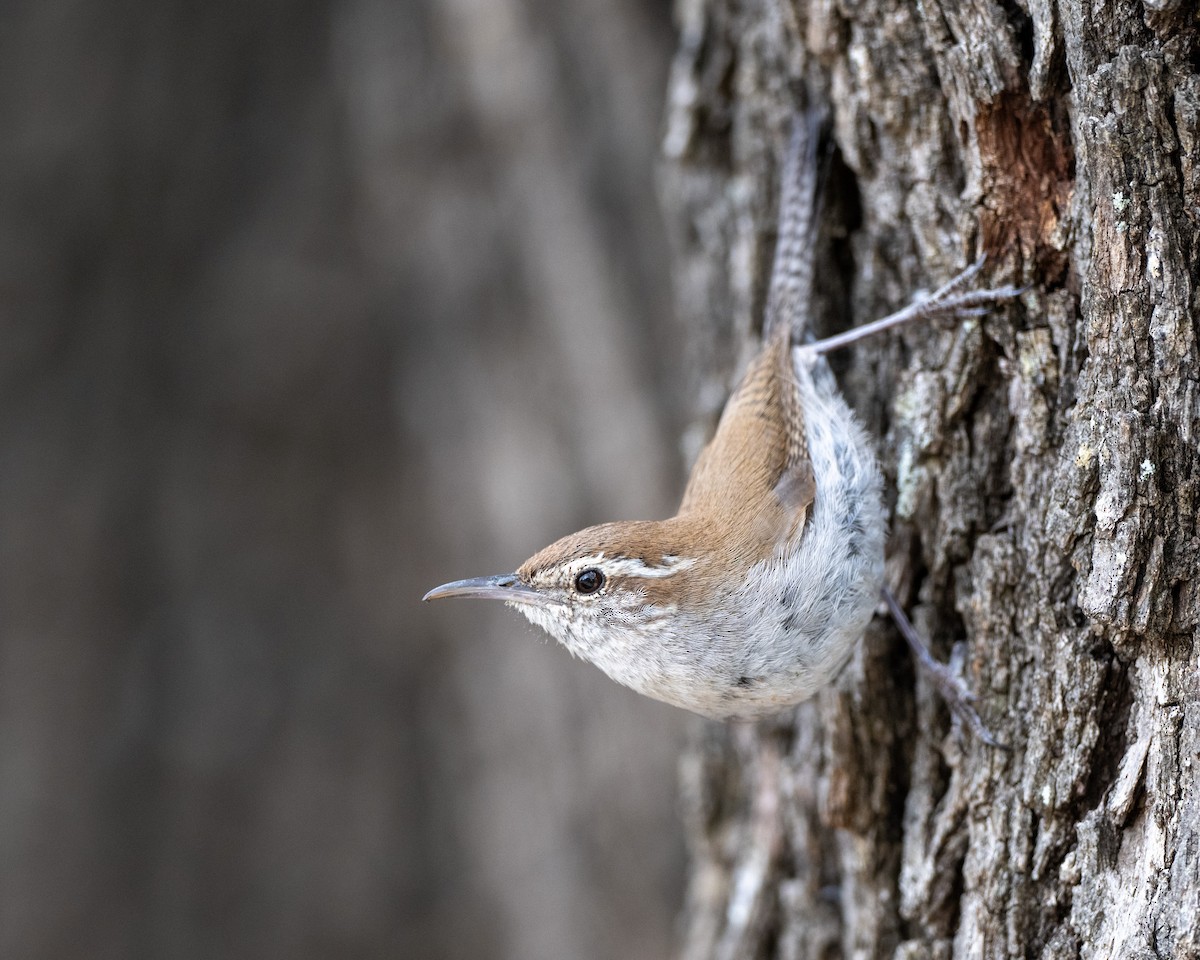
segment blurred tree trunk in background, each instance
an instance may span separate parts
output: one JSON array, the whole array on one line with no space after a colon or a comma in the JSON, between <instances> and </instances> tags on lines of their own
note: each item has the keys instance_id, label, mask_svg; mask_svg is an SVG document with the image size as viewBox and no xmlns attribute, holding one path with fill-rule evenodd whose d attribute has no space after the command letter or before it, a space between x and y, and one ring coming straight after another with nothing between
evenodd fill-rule
<instances>
[{"instance_id":1,"label":"blurred tree trunk in background","mask_svg":"<svg viewBox=\"0 0 1200 960\"><path fill-rule=\"evenodd\" d=\"M684 884L675 777L685 717L623 690L543 639L510 610L421 606L423 591L453 577L509 570L549 540L592 521L667 513L679 488L669 275L653 180L672 35L666 0L233 0L107 4L52 0L7 4L0 25L0 958L509 958L513 960L656 960L669 953Z\"/></svg>"},{"instance_id":2,"label":"blurred tree trunk in background","mask_svg":"<svg viewBox=\"0 0 1200 960\"><path fill-rule=\"evenodd\" d=\"M837 149L827 210L831 252L821 271L824 313L855 324L886 314L987 250L992 275L1032 287L1018 305L960 324L924 325L856 347L841 363L846 392L880 441L894 512L889 578L936 648L955 657L989 725L1013 750L1006 753L954 738L944 708L919 680L894 629L877 620L840 682L776 727L740 730L712 727L686 754L683 799L692 860L684 958L1180 957L1200 955L1200 539L1200 371L1196 318L1200 260L1200 39L1193 5L1167 2L1044 3L740 0L680 0L681 30L665 120L667 211L680 256L679 299L692 363L713 389L700 391L709 420L755 334L773 242L778 159L801 87L830 101Z\"/></svg>"}]
</instances>

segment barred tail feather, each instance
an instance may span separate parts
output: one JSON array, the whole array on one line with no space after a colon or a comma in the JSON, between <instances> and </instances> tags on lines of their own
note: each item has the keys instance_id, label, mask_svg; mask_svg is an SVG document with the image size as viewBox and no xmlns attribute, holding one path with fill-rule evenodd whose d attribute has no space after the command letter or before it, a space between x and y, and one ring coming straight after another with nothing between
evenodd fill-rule
<instances>
[{"instance_id":1,"label":"barred tail feather","mask_svg":"<svg viewBox=\"0 0 1200 960\"><path fill-rule=\"evenodd\" d=\"M814 107L805 114L796 116L783 165L777 239L764 320L764 340L785 331L792 342L801 342L808 332L811 304L822 170L820 146L826 124L826 112Z\"/></svg>"}]
</instances>

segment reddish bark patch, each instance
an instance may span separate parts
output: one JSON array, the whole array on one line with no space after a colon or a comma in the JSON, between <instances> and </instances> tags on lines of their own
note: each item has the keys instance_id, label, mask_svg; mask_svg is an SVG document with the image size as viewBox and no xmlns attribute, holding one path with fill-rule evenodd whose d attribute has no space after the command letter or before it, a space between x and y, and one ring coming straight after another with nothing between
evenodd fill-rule
<instances>
[{"instance_id":1,"label":"reddish bark patch","mask_svg":"<svg viewBox=\"0 0 1200 960\"><path fill-rule=\"evenodd\" d=\"M1074 149L1068 131L1059 126L1045 107L1032 101L1026 92L1008 92L991 104L980 106L977 121L979 151L983 169L983 208L980 219L985 251L997 257L1009 253L1015 243L1023 260L1032 262L1047 285L1061 279L1068 265L1065 219L1074 182Z\"/></svg>"}]
</instances>

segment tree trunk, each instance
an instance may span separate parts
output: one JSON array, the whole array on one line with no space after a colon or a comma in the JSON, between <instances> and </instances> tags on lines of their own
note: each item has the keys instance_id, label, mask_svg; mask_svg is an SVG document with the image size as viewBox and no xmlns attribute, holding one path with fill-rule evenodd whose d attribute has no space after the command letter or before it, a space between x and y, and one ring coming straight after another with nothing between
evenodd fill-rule
<instances>
[{"instance_id":1,"label":"tree trunk","mask_svg":"<svg viewBox=\"0 0 1200 960\"><path fill-rule=\"evenodd\" d=\"M687 959L773 957L1180 957L1200 954L1200 719L1197 580L1200 404L1195 315L1200 194L1200 38L1193 9L1179 2L1044 3L738 0L683 0L666 124L665 200L679 260L678 293L703 406L694 435L701 438L755 336L772 248L779 160L790 116L811 95L829 101L836 149L825 210L830 246L821 259L820 316L854 325L890 312L986 251L992 278L1029 286L1017 305L956 324L925 324L854 347L839 374L848 397L877 437L893 509L888 577L918 626L975 690L983 719L1012 750L993 750L959 732L911 665L897 631L878 618L838 682L778 725L706 729L684 756L684 804L692 861L682 954Z\"/></svg>"}]
</instances>

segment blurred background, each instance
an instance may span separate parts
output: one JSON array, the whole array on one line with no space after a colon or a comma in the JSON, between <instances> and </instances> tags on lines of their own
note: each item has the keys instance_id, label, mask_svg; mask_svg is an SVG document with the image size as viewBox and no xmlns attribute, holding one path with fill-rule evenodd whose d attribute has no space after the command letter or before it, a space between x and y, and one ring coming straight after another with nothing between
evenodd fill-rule
<instances>
[{"instance_id":1,"label":"blurred background","mask_svg":"<svg viewBox=\"0 0 1200 960\"><path fill-rule=\"evenodd\" d=\"M676 757L689 719L628 692L550 643L514 612L478 604L420 605L421 593L444 580L509 570L548 541L590 522L669 514L682 484L678 445L684 403L654 175L672 32L669 0L219 0L8 1L0 17L0 958L660 958L670 953L684 867L676 809Z\"/></svg>"}]
</instances>

